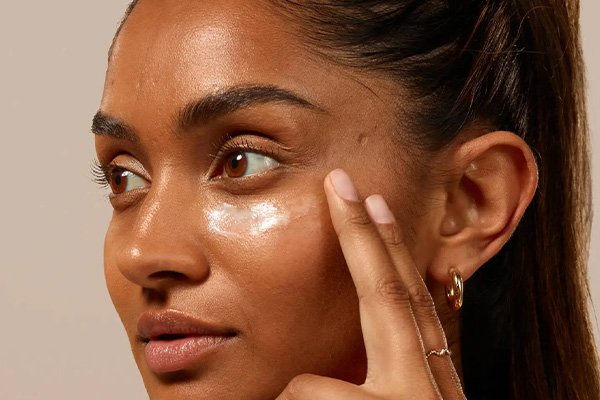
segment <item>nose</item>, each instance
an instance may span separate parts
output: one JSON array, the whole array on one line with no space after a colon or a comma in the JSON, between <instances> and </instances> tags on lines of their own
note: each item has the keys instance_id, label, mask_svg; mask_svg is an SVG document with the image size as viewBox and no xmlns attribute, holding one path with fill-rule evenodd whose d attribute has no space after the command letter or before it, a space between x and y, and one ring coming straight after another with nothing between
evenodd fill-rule
<instances>
[{"instance_id":1,"label":"nose","mask_svg":"<svg viewBox=\"0 0 600 400\"><path fill-rule=\"evenodd\" d=\"M136 210L126 210L122 215L113 217L106 243L107 253L112 253L112 259L124 277L135 284L148 289L163 290L172 285L186 283L198 283L204 281L209 275L208 261L205 256L204 237L202 230L202 214L198 207L189 206L194 200L188 197L177 196L173 192L165 196L148 194Z\"/></svg>"}]
</instances>

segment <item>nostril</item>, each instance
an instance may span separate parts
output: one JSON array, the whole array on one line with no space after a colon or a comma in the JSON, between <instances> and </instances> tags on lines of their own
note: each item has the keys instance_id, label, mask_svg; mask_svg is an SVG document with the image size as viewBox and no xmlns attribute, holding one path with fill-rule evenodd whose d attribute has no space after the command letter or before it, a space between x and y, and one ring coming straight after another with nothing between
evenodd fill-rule
<instances>
[{"instance_id":1,"label":"nostril","mask_svg":"<svg viewBox=\"0 0 600 400\"><path fill-rule=\"evenodd\" d=\"M176 271L172 271L166 270L168 271L161 271L155 272L148 276L149 279L156 280L172 280L183 281L188 279L186 275L182 273Z\"/></svg>"},{"instance_id":2,"label":"nostril","mask_svg":"<svg viewBox=\"0 0 600 400\"><path fill-rule=\"evenodd\" d=\"M206 280L210 274L209 264L200 246L193 247L182 241L176 240L167 247L164 243L155 244L151 242L152 238L147 238L148 243L139 244L140 240L133 241L132 248L138 249L138 256L130 257L131 251L121 251L122 257L116 260L119 269L126 279L143 288L163 291L174 285L199 284Z\"/></svg>"}]
</instances>

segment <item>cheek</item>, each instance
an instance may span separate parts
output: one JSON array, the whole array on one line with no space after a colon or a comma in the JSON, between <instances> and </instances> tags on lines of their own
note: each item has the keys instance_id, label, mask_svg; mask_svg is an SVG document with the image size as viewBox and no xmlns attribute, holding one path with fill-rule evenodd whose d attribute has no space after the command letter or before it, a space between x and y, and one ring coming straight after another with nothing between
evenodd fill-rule
<instances>
[{"instance_id":1,"label":"cheek","mask_svg":"<svg viewBox=\"0 0 600 400\"><path fill-rule=\"evenodd\" d=\"M252 298L282 296L282 300L290 296L302 297L317 292L322 296L332 295L331 291L323 291L324 288L332 288L335 293L350 279L336 235L331 224L327 206L324 200L319 198L307 199L305 195L300 203L280 205L269 202L255 204L241 209L229 204L225 204L206 212L208 229L219 238L218 243L213 241L211 248L216 256L221 255L218 264L243 291ZM281 303L271 304L270 309L276 309Z\"/></svg>"},{"instance_id":2,"label":"cheek","mask_svg":"<svg viewBox=\"0 0 600 400\"><path fill-rule=\"evenodd\" d=\"M132 301L132 297L139 292L139 288L126 278L118 268L117 257L119 250L123 247L119 245L129 238L123 236L123 231L116 229L116 223L112 220L105 235L104 250L104 271L107 288L112 302L116 310L124 325L127 327L127 321L131 321L133 317L129 318L129 314L135 316L135 311L133 307L136 302Z\"/></svg>"},{"instance_id":3,"label":"cheek","mask_svg":"<svg viewBox=\"0 0 600 400\"><path fill-rule=\"evenodd\" d=\"M330 375L340 367L328 363L356 361L362 347L356 292L331 223L328 208L324 199L316 198L309 201L304 195L301 203L282 206L264 206L262 210L272 210L259 218L239 214L240 222L232 232L232 225L222 219L219 227L229 226L229 235L222 235L222 247L229 256L221 259L222 269L231 273L229 278L240 291L239 304L248 322L249 329L252 333L249 339L260 352L259 356L266 365L276 362L281 371L298 369L325 373Z\"/></svg>"},{"instance_id":4,"label":"cheek","mask_svg":"<svg viewBox=\"0 0 600 400\"><path fill-rule=\"evenodd\" d=\"M214 298L219 300L219 308L243 333L248 352L247 359L255 370L269 375L273 365L278 365L278 374L283 382L299 373L307 371L351 380L362 374L362 370L348 372L348 366L364 366L362 340L355 289L333 228L325 198L318 196L311 197L304 194L295 200L288 198L280 202L261 202L236 205L218 202L193 209L187 219L189 224L181 225L179 231L195 227L201 252L212 270L209 278L200 285L190 288L186 295L192 300L197 292L212 293ZM111 222L105 239L105 272L107 284L114 305L126 328L132 334L136 317L143 309L141 288L126 278L118 266L118 260L122 260L124 250L133 239L131 221L123 218Z\"/></svg>"}]
</instances>

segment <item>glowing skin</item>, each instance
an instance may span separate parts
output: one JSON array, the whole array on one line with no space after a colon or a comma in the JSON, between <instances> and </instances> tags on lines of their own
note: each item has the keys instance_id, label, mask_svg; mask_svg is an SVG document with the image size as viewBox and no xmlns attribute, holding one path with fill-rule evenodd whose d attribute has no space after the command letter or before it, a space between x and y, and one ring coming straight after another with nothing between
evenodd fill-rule
<instances>
[{"instance_id":1,"label":"glowing skin","mask_svg":"<svg viewBox=\"0 0 600 400\"><path fill-rule=\"evenodd\" d=\"M206 210L205 212L208 222L208 227L211 231L224 236L233 237L238 240L241 235L257 236L264 234L273 229L280 229L285 228L294 220L308 216L323 204L318 205L307 202L294 206L291 210L285 210L278 208L272 201L267 201L249 205L243 208L237 207L235 205L226 203L219 205L214 209Z\"/></svg>"},{"instance_id":2,"label":"glowing skin","mask_svg":"<svg viewBox=\"0 0 600 400\"><path fill-rule=\"evenodd\" d=\"M431 153L421 153L402 129L402 109L419 104L409 93L373 71L348 68L321 57L304 41L305 35L269 1L225 0L215 1L141 0L116 39L108 69L102 101L94 125L99 165L115 193L110 199L115 210L105 240L105 275L111 298L130 340L132 351L151 399L266 400L276 398L294 377L306 372L360 384L366 379L367 363L361 329L358 296L333 226L323 187L325 175L339 167L350 174L361 199L375 193L384 197L406 238L411 261L428 279L429 289L437 304L443 304L448 262L461 267L465 280L499 250L518 222L534 191L534 158L521 138L500 131ZM344 250L363 257L367 252L363 218L343 221L354 228L346 234ZM441 316L451 350L457 355L457 318ZM389 370L409 378L411 366L400 363ZM211 343L228 343L214 351L204 345ZM473 161L485 174L466 168ZM422 363L422 348L412 349ZM195 330L196 336L172 335ZM350 263L354 272L364 263ZM386 333L394 340L396 330Z\"/></svg>"},{"instance_id":3,"label":"glowing skin","mask_svg":"<svg viewBox=\"0 0 600 400\"><path fill-rule=\"evenodd\" d=\"M343 167L354 179L361 196L379 192L389 201L398 220L402 221L416 196L405 154L390 133L397 130L393 100L398 92L387 83L346 70L309 53L288 22L259 2L237 1L192 2L143 0L134 11L117 40L107 74L101 112L126 124L137 136L137 140L118 139L102 133L95 140L100 164L115 164L145 179L134 181L134 189L113 197L114 214L105 240L105 272L109 292L131 342L133 353L151 399L231 399L262 400L276 397L293 377L306 371L359 383L365 378L366 364L355 289L333 228L323 189L323 179L333 168ZM238 331L236 339L198 365L170 374L158 374L150 370L136 329L140 315L148 310L178 310L198 319ZM252 104L235 112L222 114L184 130L174 120L190 102L234 88L256 85L274 86L292 91L316 106L311 108L278 101ZM224 178L219 169L227 160L213 158L225 136L235 132L254 153L272 152L277 163L250 177ZM242 144L234 138L228 141L236 147Z\"/></svg>"}]
</instances>

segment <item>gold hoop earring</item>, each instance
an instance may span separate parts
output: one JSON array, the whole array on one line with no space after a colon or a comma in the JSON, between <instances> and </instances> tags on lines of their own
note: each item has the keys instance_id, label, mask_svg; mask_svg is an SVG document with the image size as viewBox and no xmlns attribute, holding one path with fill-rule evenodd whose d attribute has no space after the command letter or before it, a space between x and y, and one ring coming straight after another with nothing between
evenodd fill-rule
<instances>
[{"instance_id":1,"label":"gold hoop earring","mask_svg":"<svg viewBox=\"0 0 600 400\"><path fill-rule=\"evenodd\" d=\"M445 287L446 291L446 297L449 305L454 311L458 311L462 307L463 301L463 281L462 277L460 273L456 268L452 267L449 271L449 273L451 280L451 284Z\"/></svg>"}]
</instances>

